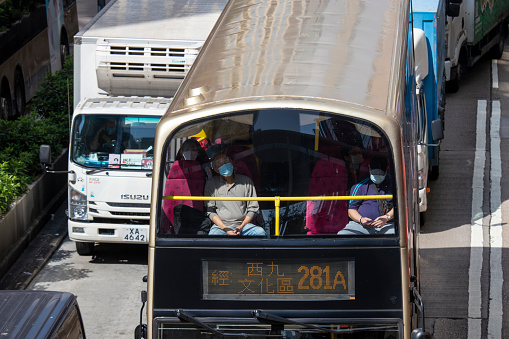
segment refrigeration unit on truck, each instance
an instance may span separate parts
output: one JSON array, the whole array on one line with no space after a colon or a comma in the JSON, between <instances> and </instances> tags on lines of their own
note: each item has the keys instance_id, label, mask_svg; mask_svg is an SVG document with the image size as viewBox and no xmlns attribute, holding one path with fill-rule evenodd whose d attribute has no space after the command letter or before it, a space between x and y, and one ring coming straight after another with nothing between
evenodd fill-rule
<instances>
[{"instance_id":1,"label":"refrigeration unit on truck","mask_svg":"<svg viewBox=\"0 0 509 339\"><path fill-rule=\"evenodd\" d=\"M419 211L421 215L421 223L424 223L424 213L427 209L427 201L428 179L438 179L439 171L439 142L443 136L431 133L435 125L441 125L439 130L443 130L445 106L445 38L446 0L412 0L413 16L415 61L415 68L418 114L418 124L419 142L417 147L418 151L419 204Z\"/></svg>"},{"instance_id":2,"label":"refrigeration unit on truck","mask_svg":"<svg viewBox=\"0 0 509 339\"><path fill-rule=\"evenodd\" d=\"M77 252L81 255L92 254L95 243L148 243L148 234L153 148L156 125L169 106L172 97L187 73L212 28L223 10L227 0L201 1L187 1L184 7L180 1L160 0L113 0L74 37L74 112L71 124L68 171L69 186L68 229L70 239L76 242ZM50 162L46 157L43 162Z\"/></svg>"},{"instance_id":3,"label":"refrigeration unit on truck","mask_svg":"<svg viewBox=\"0 0 509 339\"><path fill-rule=\"evenodd\" d=\"M480 58L490 52L492 53L492 57L499 59L502 55L508 30L509 1L505 0L485 1L487 0L448 0L448 6L455 9L456 13L449 13L446 23L446 60L445 64L447 84L448 91L454 92L458 90L460 79L467 73L469 68L475 64Z\"/></svg>"}]
</instances>

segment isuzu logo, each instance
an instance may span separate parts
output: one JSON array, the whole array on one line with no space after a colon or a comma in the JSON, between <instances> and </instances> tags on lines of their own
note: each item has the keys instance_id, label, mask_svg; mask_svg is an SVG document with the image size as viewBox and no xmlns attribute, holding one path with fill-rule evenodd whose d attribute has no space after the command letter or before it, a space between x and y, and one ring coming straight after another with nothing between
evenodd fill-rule
<instances>
[{"instance_id":1,"label":"isuzu logo","mask_svg":"<svg viewBox=\"0 0 509 339\"><path fill-rule=\"evenodd\" d=\"M121 194L121 199L124 200L149 200L149 195L145 195L137 194L139 195L127 194Z\"/></svg>"}]
</instances>

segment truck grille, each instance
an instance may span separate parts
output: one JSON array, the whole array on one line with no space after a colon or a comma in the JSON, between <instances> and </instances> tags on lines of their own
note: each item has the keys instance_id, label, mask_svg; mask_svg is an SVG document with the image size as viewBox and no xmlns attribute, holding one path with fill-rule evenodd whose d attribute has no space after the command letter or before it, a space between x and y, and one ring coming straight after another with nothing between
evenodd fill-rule
<instances>
[{"instance_id":1,"label":"truck grille","mask_svg":"<svg viewBox=\"0 0 509 339\"><path fill-rule=\"evenodd\" d=\"M120 224L124 224L143 225L147 225L149 224L149 220L128 219L121 219L105 218L96 217L93 221L97 223L101 223Z\"/></svg>"},{"instance_id":2,"label":"truck grille","mask_svg":"<svg viewBox=\"0 0 509 339\"><path fill-rule=\"evenodd\" d=\"M150 204L136 203L119 203L107 202L108 205L114 207L133 208L150 208Z\"/></svg>"},{"instance_id":3,"label":"truck grille","mask_svg":"<svg viewBox=\"0 0 509 339\"><path fill-rule=\"evenodd\" d=\"M113 212L112 210L111 214L117 216L138 216L149 217L150 215L150 213L146 213L128 212Z\"/></svg>"}]
</instances>

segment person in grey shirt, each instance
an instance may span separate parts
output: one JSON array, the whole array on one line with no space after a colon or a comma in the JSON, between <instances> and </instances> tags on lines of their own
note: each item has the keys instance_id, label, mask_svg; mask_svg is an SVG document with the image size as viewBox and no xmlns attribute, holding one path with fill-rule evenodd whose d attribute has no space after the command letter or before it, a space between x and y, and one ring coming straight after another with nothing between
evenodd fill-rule
<instances>
[{"instance_id":1,"label":"person in grey shirt","mask_svg":"<svg viewBox=\"0 0 509 339\"><path fill-rule=\"evenodd\" d=\"M227 235L236 236L240 235L261 236L267 235L262 227L254 225L251 221L259 211L258 201L219 201L211 200L206 202L206 210L207 216L211 219L214 224L209 231L209 235ZM224 154L220 153L214 156L212 160L213 168L218 175L207 180L204 191L205 196L218 197L256 197L256 191L252 181L249 177L235 173L231 159Z\"/></svg>"}]
</instances>

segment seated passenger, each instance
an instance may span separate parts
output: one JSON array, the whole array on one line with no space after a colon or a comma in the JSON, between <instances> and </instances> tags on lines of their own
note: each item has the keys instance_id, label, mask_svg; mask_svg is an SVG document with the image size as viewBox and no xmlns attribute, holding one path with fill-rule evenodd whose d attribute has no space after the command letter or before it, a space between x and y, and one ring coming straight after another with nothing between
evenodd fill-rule
<instances>
[{"instance_id":1,"label":"seated passenger","mask_svg":"<svg viewBox=\"0 0 509 339\"><path fill-rule=\"evenodd\" d=\"M362 178L366 176L367 172L363 171L364 168L369 166L369 159L366 165L366 160L363 155L361 148L355 146L348 150L344 156L345 160L346 160L349 172L349 183L351 184L359 182L358 178Z\"/></svg>"},{"instance_id":2,"label":"seated passenger","mask_svg":"<svg viewBox=\"0 0 509 339\"><path fill-rule=\"evenodd\" d=\"M265 236L266 234L263 228L255 225L251 222L260 209L257 201L221 201L211 200L206 202L206 214L212 221L214 225L210 229L209 235L225 235L236 236L240 235ZM233 165L231 159L224 154L218 153L213 158L212 162L214 171L218 174L207 180L204 195L214 197L256 197L256 191L250 178L249 177L234 173Z\"/></svg>"},{"instance_id":3,"label":"seated passenger","mask_svg":"<svg viewBox=\"0 0 509 339\"><path fill-rule=\"evenodd\" d=\"M202 196L205 182L206 174L204 167L210 171L210 169L207 165L209 160L205 152L197 141L193 139L188 139L182 145L176 156L176 159L169 170L168 176L165 183L164 195L171 196ZM162 234L177 234L192 233L197 234L194 230L199 228L200 218L204 218L203 211L203 202L196 200L163 200L163 207L164 215L161 230ZM183 220L194 220L191 223L181 222Z\"/></svg>"},{"instance_id":4,"label":"seated passenger","mask_svg":"<svg viewBox=\"0 0 509 339\"><path fill-rule=\"evenodd\" d=\"M234 168L235 173L240 174L247 176L252 180L257 190L259 187L258 179L259 177L258 173L257 162L252 149L247 146L241 145L234 145L225 149L224 152L233 162Z\"/></svg>"},{"instance_id":5,"label":"seated passenger","mask_svg":"<svg viewBox=\"0 0 509 339\"><path fill-rule=\"evenodd\" d=\"M395 234L394 224L390 222L394 217L394 209L392 206L392 199L371 199L369 200L350 200L349 204L348 215L351 220L344 229L336 234L341 235L385 234ZM349 194L353 196L372 195L382 195L391 194L390 180L385 180L388 169L388 162L386 157L382 156L374 156L371 160L369 165L370 177L353 186Z\"/></svg>"}]
</instances>

